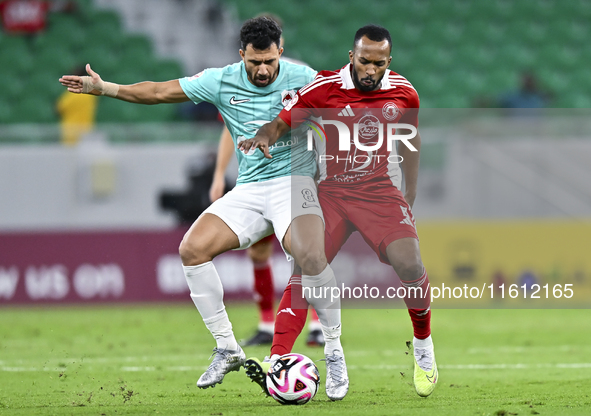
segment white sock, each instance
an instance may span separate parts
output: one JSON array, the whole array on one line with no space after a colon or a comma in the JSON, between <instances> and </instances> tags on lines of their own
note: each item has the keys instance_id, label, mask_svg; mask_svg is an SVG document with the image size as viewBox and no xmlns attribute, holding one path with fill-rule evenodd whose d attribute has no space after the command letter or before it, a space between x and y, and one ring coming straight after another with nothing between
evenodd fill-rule
<instances>
[{"instance_id":1,"label":"white sock","mask_svg":"<svg viewBox=\"0 0 591 416\"><path fill-rule=\"evenodd\" d=\"M434 354L433 353L433 343L430 335L425 339L420 339L413 337L414 356L418 363L419 367L425 371L431 371L433 367ZM417 351L423 351L427 350L427 354L421 354Z\"/></svg>"},{"instance_id":2,"label":"white sock","mask_svg":"<svg viewBox=\"0 0 591 416\"><path fill-rule=\"evenodd\" d=\"M258 326L258 330L261 331L273 334L274 332L274 323L272 322L259 322Z\"/></svg>"},{"instance_id":3,"label":"white sock","mask_svg":"<svg viewBox=\"0 0 591 416\"><path fill-rule=\"evenodd\" d=\"M341 331L341 325L331 328L322 328L325 340L324 351L325 355L333 354L335 350L339 351L343 354L342 346L340 341Z\"/></svg>"},{"instance_id":4,"label":"white sock","mask_svg":"<svg viewBox=\"0 0 591 416\"><path fill-rule=\"evenodd\" d=\"M341 320L340 297L331 297L337 294L332 288L337 288L336 280L333 272L328 264L325 269L317 276L302 275L302 282L303 292L307 300L315 309L318 315L322 328L325 339L325 353L332 354L335 348L342 352L342 347L340 343L341 327Z\"/></svg>"},{"instance_id":5,"label":"white sock","mask_svg":"<svg viewBox=\"0 0 591 416\"><path fill-rule=\"evenodd\" d=\"M432 339L430 334L427 338L423 339L419 339L415 337L413 337L413 346L414 348L425 349L433 348L433 344Z\"/></svg>"},{"instance_id":6,"label":"white sock","mask_svg":"<svg viewBox=\"0 0 591 416\"><path fill-rule=\"evenodd\" d=\"M238 344L234 336L230 322L223 303L223 288L218 274L212 262L208 262L203 264L195 266L183 266L186 279L191 292L191 297L194 303L202 317L205 324L215 339L218 348L233 350L238 349Z\"/></svg>"}]
</instances>

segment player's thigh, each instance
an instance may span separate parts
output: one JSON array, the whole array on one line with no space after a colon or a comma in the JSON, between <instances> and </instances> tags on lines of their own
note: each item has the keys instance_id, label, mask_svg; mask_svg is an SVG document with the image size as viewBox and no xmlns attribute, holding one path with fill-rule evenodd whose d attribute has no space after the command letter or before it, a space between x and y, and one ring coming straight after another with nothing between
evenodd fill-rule
<instances>
[{"instance_id":1,"label":"player's thigh","mask_svg":"<svg viewBox=\"0 0 591 416\"><path fill-rule=\"evenodd\" d=\"M273 252L274 235L270 235L265 237L248 248L247 252L252 261L256 263L262 263L267 261L271 256Z\"/></svg>"},{"instance_id":2,"label":"player's thigh","mask_svg":"<svg viewBox=\"0 0 591 416\"><path fill-rule=\"evenodd\" d=\"M322 220L319 216L311 214L295 217L285 234L283 247L292 255L296 263L300 265L304 274L311 275L317 275L323 271L327 263L324 251L324 225Z\"/></svg>"},{"instance_id":3,"label":"player's thigh","mask_svg":"<svg viewBox=\"0 0 591 416\"><path fill-rule=\"evenodd\" d=\"M328 263L332 262L342 247L354 230L352 226L346 218L343 200L334 197L328 193L320 191L318 195L324 218L325 226L325 253Z\"/></svg>"},{"instance_id":4,"label":"player's thigh","mask_svg":"<svg viewBox=\"0 0 591 416\"><path fill-rule=\"evenodd\" d=\"M386 254L389 261L400 278L405 281L414 280L418 279L423 273L423 266L420 251L419 240L412 237L405 237L392 241L386 248Z\"/></svg>"},{"instance_id":5,"label":"player's thigh","mask_svg":"<svg viewBox=\"0 0 591 416\"><path fill-rule=\"evenodd\" d=\"M224 221L227 225L236 235L239 241L239 249L246 249L263 238L273 233L272 223L265 218L264 212L265 202L266 184L263 182L239 185L209 206L204 212L215 215Z\"/></svg>"},{"instance_id":6,"label":"player's thigh","mask_svg":"<svg viewBox=\"0 0 591 416\"><path fill-rule=\"evenodd\" d=\"M286 253L293 256L311 253L320 253L324 260L324 226L322 213L318 199L315 182L312 178L300 176L292 176L274 180L269 186L266 213L273 225L276 235Z\"/></svg>"},{"instance_id":7,"label":"player's thigh","mask_svg":"<svg viewBox=\"0 0 591 416\"><path fill-rule=\"evenodd\" d=\"M414 222L410 208L402 196L397 194L400 192L394 189L391 195L381 195L379 200L367 200L359 199L350 201L347 205L347 214L350 221L378 256L383 263L393 265L388 256L387 247L394 241L406 238L418 239Z\"/></svg>"},{"instance_id":8,"label":"player's thigh","mask_svg":"<svg viewBox=\"0 0 591 416\"><path fill-rule=\"evenodd\" d=\"M238 237L222 219L213 214L205 213L196 220L185 234L181 243L179 250L183 264L187 266L201 264L210 261L218 255L229 250L238 248L240 243Z\"/></svg>"}]
</instances>

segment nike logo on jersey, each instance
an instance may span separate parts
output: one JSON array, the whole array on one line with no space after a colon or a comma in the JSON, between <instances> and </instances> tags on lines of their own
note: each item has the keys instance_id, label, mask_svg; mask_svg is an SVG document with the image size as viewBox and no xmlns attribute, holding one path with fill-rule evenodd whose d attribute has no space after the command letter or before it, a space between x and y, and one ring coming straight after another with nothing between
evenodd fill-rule
<instances>
[{"instance_id":1,"label":"nike logo on jersey","mask_svg":"<svg viewBox=\"0 0 591 416\"><path fill-rule=\"evenodd\" d=\"M277 315L279 315L281 313L288 313L294 316L296 316L296 315L292 310L291 308L286 308L279 311Z\"/></svg>"},{"instance_id":2,"label":"nike logo on jersey","mask_svg":"<svg viewBox=\"0 0 591 416\"><path fill-rule=\"evenodd\" d=\"M234 99L237 97L233 96L232 96L230 100L230 104L235 105L251 101L250 99L236 100Z\"/></svg>"},{"instance_id":3,"label":"nike logo on jersey","mask_svg":"<svg viewBox=\"0 0 591 416\"><path fill-rule=\"evenodd\" d=\"M351 117L355 116L350 105L347 105L339 114L338 112L338 116Z\"/></svg>"}]
</instances>

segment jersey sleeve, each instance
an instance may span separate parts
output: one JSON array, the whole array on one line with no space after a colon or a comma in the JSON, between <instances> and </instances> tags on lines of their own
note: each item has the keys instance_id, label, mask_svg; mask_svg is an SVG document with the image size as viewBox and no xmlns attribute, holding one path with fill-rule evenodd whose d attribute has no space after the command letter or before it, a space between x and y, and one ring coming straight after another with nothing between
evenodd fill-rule
<instances>
[{"instance_id":1,"label":"jersey sleeve","mask_svg":"<svg viewBox=\"0 0 591 416\"><path fill-rule=\"evenodd\" d=\"M314 85L317 79L317 76L314 80L300 89L290 103L280 112L278 116L291 127L295 128L304 122L307 117L314 116L315 111L314 110L321 107L317 99L320 95L316 93L311 93L310 86Z\"/></svg>"},{"instance_id":2,"label":"jersey sleeve","mask_svg":"<svg viewBox=\"0 0 591 416\"><path fill-rule=\"evenodd\" d=\"M216 101L219 96L219 92L221 84L222 70L217 68L210 68L212 69L207 69L191 77L186 77L179 80L181 87L187 96L189 98L196 104L205 101L217 105Z\"/></svg>"},{"instance_id":3,"label":"jersey sleeve","mask_svg":"<svg viewBox=\"0 0 591 416\"><path fill-rule=\"evenodd\" d=\"M409 95L407 108L402 116L400 122L410 124L418 128L419 121L418 120L418 116L420 104L420 100L419 99L418 94L415 89L411 89L411 91Z\"/></svg>"}]
</instances>

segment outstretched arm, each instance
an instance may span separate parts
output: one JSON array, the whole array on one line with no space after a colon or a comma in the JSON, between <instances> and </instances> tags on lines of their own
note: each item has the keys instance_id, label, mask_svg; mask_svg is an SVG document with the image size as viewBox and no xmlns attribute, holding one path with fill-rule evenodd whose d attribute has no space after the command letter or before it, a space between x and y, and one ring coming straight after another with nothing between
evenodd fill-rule
<instances>
[{"instance_id":1,"label":"outstretched arm","mask_svg":"<svg viewBox=\"0 0 591 416\"><path fill-rule=\"evenodd\" d=\"M416 137L412 139L412 143L418 151L414 152L409 150L402 142L399 143L398 148L398 153L403 159L401 166L404 175L405 187L405 199L412 209L416 196L420 154L421 138L418 131Z\"/></svg>"},{"instance_id":2,"label":"outstretched arm","mask_svg":"<svg viewBox=\"0 0 591 416\"><path fill-rule=\"evenodd\" d=\"M262 126L258 131L255 137L238 143L238 148L245 153L248 153L252 149L259 148L264 154L266 158L272 158L269 151L269 147L273 145L279 138L288 132L291 128L284 120L277 116L273 121Z\"/></svg>"},{"instance_id":3,"label":"outstretched arm","mask_svg":"<svg viewBox=\"0 0 591 416\"><path fill-rule=\"evenodd\" d=\"M209 196L212 203L223 196L225 188L225 173L234 152L234 146L231 135L227 127L225 124L220 139L217 156L216 163L212 184L209 191Z\"/></svg>"},{"instance_id":4,"label":"outstretched arm","mask_svg":"<svg viewBox=\"0 0 591 416\"><path fill-rule=\"evenodd\" d=\"M80 93L96 95L103 95L134 103L145 104L174 103L186 102L190 100L182 89L178 80L174 80L163 82L142 82L131 85L120 85L113 83L103 81L98 73L94 72L91 68L87 63L86 69L88 76L64 75L59 80L70 92L80 94Z\"/></svg>"}]
</instances>

